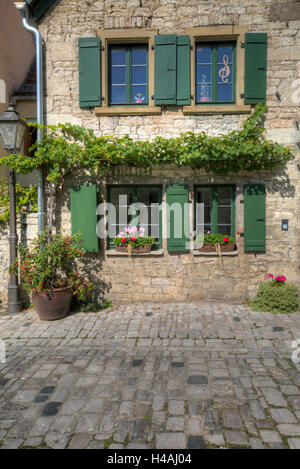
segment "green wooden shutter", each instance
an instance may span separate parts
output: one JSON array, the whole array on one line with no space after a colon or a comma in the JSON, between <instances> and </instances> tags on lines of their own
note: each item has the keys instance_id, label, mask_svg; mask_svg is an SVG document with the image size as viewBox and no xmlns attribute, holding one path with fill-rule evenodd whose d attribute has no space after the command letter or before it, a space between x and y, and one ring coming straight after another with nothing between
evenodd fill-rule
<instances>
[{"instance_id":1,"label":"green wooden shutter","mask_svg":"<svg viewBox=\"0 0 300 469\"><path fill-rule=\"evenodd\" d=\"M79 103L80 107L88 107L101 106L101 43L99 37L92 37L88 38L78 38L78 45L79 67Z\"/></svg>"},{"instance_id":2,"label":"green wooden shutter","mask_svg":"<svg viewBox=\"0 0 300 469\"><path fill-rule=\"evenodd\" d=\"M177 36L177 99L176 101L177 105L190 105L190 93L191 95L190 86L190 37L186 35L184 36Z\"/></svg>"},{"instance_id":3,"label":"green wooden shutter","mask_svg":"<svg viewBox=\"0 0 300 469\"><path fill-rule=\"evenodd\" d=\"M88 252L95 252L99 251L99 239L96 232L97 218L96 212L97 206L97 197L98 191L96 185L91 185L87 186L74 186L70 188L71 214L72 230L72 234L81 232L84 245Z\"/></svg>"},{"instance_id":4,"label":"green wooden shutter","mask_svg":"<svg viewBox=\"0 0 300 469\"><path fill-rule=\"evenodd\" d=\"M259 102L266 103L266 98L267 54L267 33L246 33L245 40L245 83L244 100L245 104L254 104Z\"/></svg>"},{"instance_id":5,"label":"green wooden shutter","mask_svg":"<svg viewBox=\"0 0 300 469\"><path fill-rule=\"evenodd\" d=\"M244 186L244 251L249 251L266 252L266 198L265 185L261 184L248 184Z\"/></svg>"},{"instance_id":6,"label":"green wooden shutter","mask_svg":"<svg viewBox=\"0 0 300 469\"><path fill-rule=\"evenodd\" d=\"M189 230L188 207L189 200L188 195L188 185L175 185L177 184L167 186L166 194L167 210L167 249L169 252L184 251L189 251L189 240L188 236ZM178 211L170 210L173 204L176 204L172 207L178 207Z\"/></svg>"},{"instance_id":7,"label":"green wooden shutter","mask_svg":"<svg viewBox=\"0 0 300 469\"><path fill-rule=\"evenodd\" d=\"M176 63L176 48L177 40L176 35L157 35L155 38L155 85L154 83L155 92L154 99L155 105L169 105L176 104L176 84L177 80Z\"/></svg>"}]
</instances>

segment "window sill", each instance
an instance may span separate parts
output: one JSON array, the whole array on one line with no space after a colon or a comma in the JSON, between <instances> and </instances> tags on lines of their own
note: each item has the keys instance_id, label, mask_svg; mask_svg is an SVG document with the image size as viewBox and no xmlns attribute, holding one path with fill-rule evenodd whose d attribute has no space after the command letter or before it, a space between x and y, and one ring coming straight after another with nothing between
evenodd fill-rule
<instances>
[{"instance_id":1,"label":"window sill","mask_svg":"<svg viewBox=\"0 0 300 469\"><path fill-rule=\"evenodd\" d=\"M187 115L190 114L234 114L251 113L251 105L198 105L196 106L183 106L183 113Z\"/></svg>"},{"instance_id":2,"label":"window sill","mask_svg":"<svg viewBox=\"0 0 300 469\"><path fill-rule=\"evenodd\" d=\"M133 115L160 115L162 111L160 106L151 106L133 107L129 106L119 107L95 107L95 111L96 115L100 115L113 116L118 115L122 116Z\"/></svg>"},{"instance_id":3,"label":"window sill","mask_svg":"<svg viewBox=\"0 0 300 469\"><path fill-rule=\"evenodd\" d=\"M210 256L217 257L220 255L216 252L200 252L196 250L193 251L193 256ZM225 256L233 257L238 256L238 251L236 250L237 251L225 252L221 252L222 257Z\"/></svg>"},{"instance_id":4,"label":"window sill","mask_svg":"<svg viewBox=\"0 0 300 469\"><path fill-rule=\"evenodd\" d=\"M151 251L148 253L131 253L131 255L130 257L159 257L164 255L164 253L162 249L158 249L160 250L155 250ZM110 256L115 257L113 256L122 257L129 257L129 254L130 253L126 253L113 250L106 250L106 255L110 257Z\"/></svg>"}]
</instances>

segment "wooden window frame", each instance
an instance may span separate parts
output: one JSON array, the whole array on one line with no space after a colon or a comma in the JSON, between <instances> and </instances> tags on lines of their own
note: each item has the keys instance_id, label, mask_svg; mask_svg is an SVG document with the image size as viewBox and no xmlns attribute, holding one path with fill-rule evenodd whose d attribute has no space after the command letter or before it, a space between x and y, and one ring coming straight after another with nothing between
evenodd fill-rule
<instances>
[{"instance_id":1,"label":"wooden window frame","mask_svg":"<svg viewBox=\"0 0 300 469\"><path fill-rule=\"evenodd\" d=\"M153 98L154 94L154 38L158 30L142 29L144 30L130 29L119 29L117 30L104 30L98 31L98 35L101 41L101 71L102 93L102 107L95 107L95 111L96 115L148 115L157 115L161 114L161 106L155 106ZM109 100L109 45L124 45L144 44L148 44L148 104L137 105L133 103L133 105L110 105Z\"/></svg>"},{"instance_id":2,"label":"wooden window frame","mask_svg":"<svg viewBox=\"0 0 300 469\"><path fill-rule=\"evenodd\" d=\"M188 106L183 106L183 114L226 114L251 113L251 105L245 105L243 96L244 92L245 48L241 47L245 40L245 35L248 30L247 26L234 26L223 26L205 27L188 29L186 32L191 38L191 52L193 55L191 62L191 95L195 104ZM196 103L196 45L201 42L206 43L227 42L231 41L236 43L236 72L235 103L212 103L208 104Z\"/></svg>"},{"instance_id":3,"label":"wooden window frame","mask_svg":"<svg viewBox=\"0 0 300 469\"><path fill-rule=\"evenodd\" d=\"M196 90L197 84L197 63L195 63L195 101L197 106L210 105L210 106L215 105L235 104L236 102L236 41L215 41L213 42L206 42L202 45L209 46L212 48L212 65L211 69L212 79L212 98L217 95L217 47L219 44L222 45L230 44L232 47L232 95L233 99L230 101L217 101L217 99L211 101L204 104L196 101L197 94ZM196 52L197 46L201 43L197 42L195 45L195 50L194 59L196 62Z\"/></svg>"},{"instance_id":4,"label":"wooden window frame","mask_svg":"<svg viewBox=\"0 0 300 469\"><path fill-rule=\"evenodd\" d=\"M137 197L137 193L139 189L159 189L159 201L160 207L162 203L162 199L163 187L160 185L142 185L144 184L138 185L126 185L120 184L122 185L107 185L107 200L109 204L111 201L111 190L115 188L122 189L128 189L132 190L133 199L133 203L138 202ZM159 236L158 241L154 243L153 248L156 249L162 249L163 245L163 227L162 210L162 206L159 212ZM114 245L113 240L107 236L107 250L114 250ZM108 224L110 219L107 218Z\"/></svg>"},{"instance_id":5,"label":"wooden window frame","mask_svg":"<svg viewBox=\"0 0 300 469\"><path fill-rule=\"evenodd\" d=\"M219 184L213 185L203 184L199 184L194 187L194 229L196 233L197 220L196 217L196 209L197 191L198 189L207 188L211 189L212 193L211 206L212 204L211 211L211 234L217 234L217 231L215 233L215 229L217 230L218 224L218 211L217 192L219 188L228 188L232 189L231 204L232 202L231 209L232 207L231 216L231 233L225 233L227 234L235 238L236 238L236 186L231 184Z\"/></svg>"}]
</instances>

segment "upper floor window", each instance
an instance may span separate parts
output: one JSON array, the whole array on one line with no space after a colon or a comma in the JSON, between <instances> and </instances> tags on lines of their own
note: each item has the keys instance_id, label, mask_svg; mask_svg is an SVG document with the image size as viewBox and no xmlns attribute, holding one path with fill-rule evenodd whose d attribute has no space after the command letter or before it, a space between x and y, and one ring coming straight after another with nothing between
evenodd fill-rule
<instances>
[{"instance_id":1,"label":"upper floor window","mask_svg":"<svg viewBox=\"0 0 300 469\"><path fill-rule=\"evenodd\" d=\"M196 104L207 103L233 103L235 100L235 43L222 43L206 44L198 43L196 46Z\"/></svg>"},{"instance_id":2,"label":"upper floor window","mask_svg":"<svg viewBox=\"0 0 300 469\"><path fill-rule=\"evenodd\" d=\"M115 45L111 45L109 51L109 87L110 93L109 100L111 105L135 105L148 104L148 46L144 44L142 45L129 45L123 46Z\"/></svg>"}]
</instances>

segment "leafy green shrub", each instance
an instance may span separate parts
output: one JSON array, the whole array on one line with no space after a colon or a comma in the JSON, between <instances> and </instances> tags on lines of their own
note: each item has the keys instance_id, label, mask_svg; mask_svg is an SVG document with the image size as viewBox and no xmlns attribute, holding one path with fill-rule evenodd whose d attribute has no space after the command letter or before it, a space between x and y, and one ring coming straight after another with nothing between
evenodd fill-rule
<instances>
[{"instance_id":1,"label":"leafy green shrub","mask_svg":"<svg viewBox=\"0 0 300 469\"><path fill-rule=\"evenodd\" d=\"M253 310L258 311L268 311L274 313L291 313L295 311L299 308L299 292L296 286L292 284L286 284L283 282L275 282L264 282L259 285L258 291L256 296L250 303Z\"/></svg>"},{"instance_id":2,"label":"leafy green shrub","mask_svg":"<svg viewBox=\"0 0 300 469\"><path fill-rule=\"evenodd\" d=\"M199 234L196 238L196 242L203 242L203 244L213 244L213 245L218 243L221 245L229 244L231 243L235 243L235 238L232 237L232 236L220 234L205 233L203 236L203 234Z\"/></svg>"}]
</instances>

